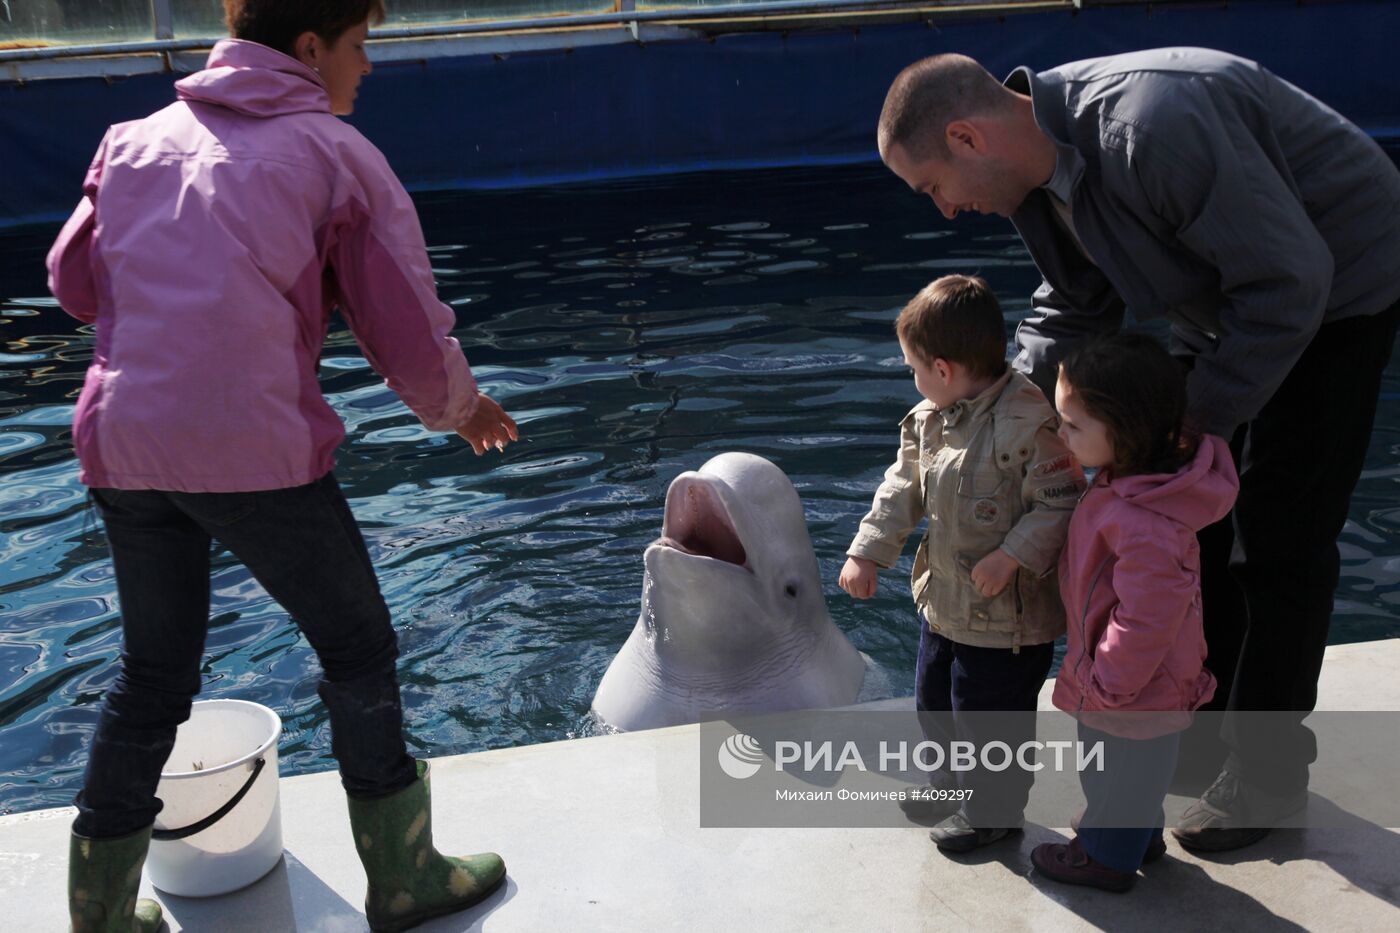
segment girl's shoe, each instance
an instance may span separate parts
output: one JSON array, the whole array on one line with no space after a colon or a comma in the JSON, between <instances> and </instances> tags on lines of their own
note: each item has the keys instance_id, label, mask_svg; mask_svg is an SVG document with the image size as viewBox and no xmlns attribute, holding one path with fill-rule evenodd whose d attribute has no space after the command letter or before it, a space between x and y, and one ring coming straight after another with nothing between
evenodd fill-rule
<instances>
[{"instance_id":1,"label":"girl's shoe","mask_svg":"<svg viewBox=\"0 0 1400 933\"><path fill-rule=\"evenodd\" d=\"M487 897L504 881L506 872L502 859L496 853L485 853L458 858L443 856L433 846L428 762L417 761L418 779L411 785L385 797L366 799L349 798L350 821L357 850L369 881L365 909L370 928L377 933L410 929L430 918L466 909Z\"/></svg>"},{"instance_id":2,"label":"girl's shoe","mask_svg":"<svg viewBox=\"0 0 1400 933\"><path fill-rule=\"evenodd\" d=\"M68 898L72 933L155 933L163 927L162 910L155 901L137 898L142 869L152 835L151 827L114 839L97 839L71 834L68 881Z\"/></svg>"},{"instance_id":3,"label":"girl's shoe","mask_svg":"<svg viewBox=\"0 0 1400 933\"><path fill-rule=\"evenodd\" d=\"M1167 848L1163 834L1159 832L1150 841L1143 857L1143 865L1157 862L1165 856ZM1077 833L1086 811L1082 809L1070 821L1071 828Z\"/></svg>"},{"instance_id":4,"label":"girl's shoe","mask_svg":"<svg viewBox=\"0 0 1400 933\"><path fill-rule=\"evenodd\" d=\"M1085 852L1077 836L1067 844L1048 843L1037 846L1032 853L1032 860L1036 868L1047 877L1064 883L1087 886L1116 893L1127 892L1137 880L1136 873L1118 871L1097 863Z\"/></svg>"}]
</instances>

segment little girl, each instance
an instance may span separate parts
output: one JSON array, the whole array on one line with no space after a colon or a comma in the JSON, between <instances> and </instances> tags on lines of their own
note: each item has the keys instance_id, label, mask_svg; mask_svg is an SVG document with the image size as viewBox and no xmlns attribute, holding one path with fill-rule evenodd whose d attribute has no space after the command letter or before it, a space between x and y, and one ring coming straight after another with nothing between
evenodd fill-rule
<instances>
[{"instance_id":1,"label":"little girl","mask_svg":"<svg viewBox=\"0 0 1400 933\"><path fill-rule=\"evenodd\" d=\"M1187 403L1184 372L1157 342L1144 335L1120 334L1082 347L1062 362L1055 394L1065 442L1084 467L1099 471L1074 513L1059 564L1059 577L1068 620L1067 651L1053 694L1053 704L1078 718L1080 740L1088 747L1103 742L1104 770L1085 769L1080 776L1087 804L1071 843L1039 845L1032 854L1035 867L1054 880L1122 892L1133 886L1140 866L1165 854L1161 807L1175 767L1179 734L1190 723L1192 712L1214 695L1215 677L1202 667L1207 652L1202 627L1197 531L1227 515L1238 492L1238 478L1226 441L1211 434L1193 438L1182 428Z\"/></svg>"}]
</instances>

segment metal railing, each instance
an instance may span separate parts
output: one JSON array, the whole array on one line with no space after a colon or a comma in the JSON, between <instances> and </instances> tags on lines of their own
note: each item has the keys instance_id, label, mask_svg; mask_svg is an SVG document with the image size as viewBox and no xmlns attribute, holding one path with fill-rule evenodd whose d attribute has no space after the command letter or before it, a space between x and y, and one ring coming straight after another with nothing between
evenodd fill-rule
<instances>
[{"instance_id":1,"label":"metal railing","mask_svg":"<svg viewBox=\"0 0 1400 933\"><path fill-rule=\"evenodd\" d=\"M694 25L723 21L910 13L964 12L1079 7L1081 0L763 0L715 6L636 9L636 0L617 0L614 12L598 14L566 14L372 29L371 40L390 40L480 36L525 32L553 32L617 26L628 28L636 39L638 27L649 24ZM0 64L6 63L146 53L171 53L209 48L221 36L175 39L172 0L150 0L154 39L145 40L28 47L0 50Z\"/></svg>"},{"instance_id":2,"label":"metal railing","mask_svg":"<svg viewBox=\"0 0 1400 933\"><path fill-rule=\"evenodd\" d=\"M152 22L154 30L154 37L157 41L174 39L174 31L173 0L151 0Z\"/></svg>"}]
</instances>

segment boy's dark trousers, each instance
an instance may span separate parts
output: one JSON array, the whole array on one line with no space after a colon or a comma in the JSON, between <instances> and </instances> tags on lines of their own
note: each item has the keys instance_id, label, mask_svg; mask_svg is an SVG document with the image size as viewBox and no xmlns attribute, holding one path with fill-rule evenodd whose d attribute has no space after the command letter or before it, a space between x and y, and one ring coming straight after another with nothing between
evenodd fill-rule
<instances>
[{"instance_id":1,"label":"boy's dark trousers","mask_svg":"<svg viewBox=\"0 0 1400 933\"><path fill-rule=\"evenodd\" d=\"M934 773L933 784L972 792L963 805L963 814L974 827L1020 827L1034 775L1014 762L1004 771L988 771L980 767L982 749L991 741L1005 742L1013 753L1035 737L1037 700L1053 660L1053 643L1023 646L1018 650L961 645L933 631L920 615L921 633L915 679L916 704L925 740L937 743L948 751L953 740L974 743L979 767L970 771Z\"/></svg>"},{"instance_id":2,"label":"boy's dark trousers","mask_svg":"<svg viewBox=\"0 0 1400 933\"><path fill-rule=\"evenodd\" d=\"M1149 844L1164 832L1162 806L1176 765L1180 732L1148 739L1131 739L1111 735L1080 723L1078 727L1079 740L1087 753L1098 741L1103 743L1103 771L1092 767L1080 771L1080 782L1086 798L1086 807L1077 832L1083 849L1094 861L1117 871L1135 873L1140 868Z\"/></svg>"},{"instance_id":3,"label":"boy's dark trousers","mask_svg":"<svg viewBox=\"0 0 1400 933\"><path fill-rule=\"evenodd\" d=\"M417 771L402 739L402 714L395 672L396 636L363 539L335 478L330 474L302 487L247 493L188 493L99 489L90 491L103 520L115 568L123 628L122 670L105 697L77 806L76 834L96 838L119 837L150 825L162 806L154 793L179 725L186 720L201 684L200 671L209 613L212 540L227 548L293 617L320 658L323 672L318 691L329 711L333 749L347 794L361 798L388 794L414 783Z\"/></svg>"},{"instance_id":4,"label":"boy's dark trousers","mask_svg":"<svg viewBox=\"0 0 1400 933\"><path fill-rule=\"evenodd\" d=\"M1223 737L1229 748L1228 768L1244 782L1279 796L1306 790L1309 764L1316 759L1316 738L1301 721L1313 709L1340 571L1337 541L1346 520L1351 496L1366 459L1383 373L1395 343L1399 302L1383 313L1324 324L1261 413L1237 431L1231 445L1242 481L1236 506L1229 517L1199 532L1205 633L1209 652L1206 664L1219 680L1216 696L1206 708L1234 711L1289 711L1262 720L1226 714ZM1198 735L1182 749L1195 756L1202 743Z\"/></svg>"}]
</instances>

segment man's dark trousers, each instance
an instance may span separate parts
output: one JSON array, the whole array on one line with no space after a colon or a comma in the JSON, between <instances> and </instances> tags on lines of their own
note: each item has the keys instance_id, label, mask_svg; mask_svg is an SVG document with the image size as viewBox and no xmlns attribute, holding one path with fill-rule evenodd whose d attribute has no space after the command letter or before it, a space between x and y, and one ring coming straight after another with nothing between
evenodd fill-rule
<instances>
[{"instance_id":1,"label":"man's dark trousers","mask_svg":"<svg viewBox=\"0 0 1400 933\"><path fill-rule=\"evenodd\" d=\"M1400 312L1399 302L1383 313L1324 324L1263 411L1236 431L1231 444L1242 481L1238 500L1230 516L1200 532L1204 623L1209 652L1207 665L1220 681L1216 697L1207 709L1228 709L1222 735L1229 748L1227 767L1246 783L1276 795L1292 795L1307 788L1309 764L1316 759L1316 738L1301 721L1313 708L1341 565L1337 543L1366 455L1376 411L1382 374L1391 356ZM1288 711L1268 718L1231 715L1238 711Z\"/></svg>"}]
</instances>

